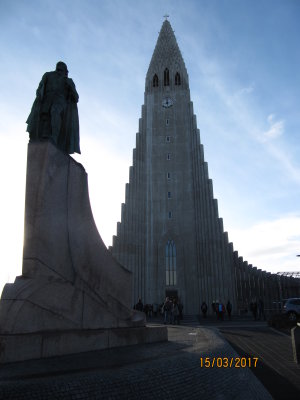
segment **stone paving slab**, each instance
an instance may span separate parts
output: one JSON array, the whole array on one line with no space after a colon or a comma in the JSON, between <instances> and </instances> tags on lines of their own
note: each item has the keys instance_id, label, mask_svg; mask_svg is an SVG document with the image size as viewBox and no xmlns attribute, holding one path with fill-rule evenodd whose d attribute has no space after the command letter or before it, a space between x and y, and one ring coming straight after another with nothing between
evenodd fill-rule
<instances>
[{"instance_id":1,"label":"stone paving slab","mask_svg":"<svg viewBox=\"0 0 300 400\"><path fill-rule=\"evenodd\" d=\"M2 366L0 370L0 399L10 400L81 399L187 399L246 400L251 399L270 400L271 396L253 374L249 368L206 368L201 365L200 357L229 357L238 357L231 347L214 328L168 327L169 343L158 343L121 348L54 358L45 360L35 360L18 363L13 363Z\"/></svg>"}]
</instances>

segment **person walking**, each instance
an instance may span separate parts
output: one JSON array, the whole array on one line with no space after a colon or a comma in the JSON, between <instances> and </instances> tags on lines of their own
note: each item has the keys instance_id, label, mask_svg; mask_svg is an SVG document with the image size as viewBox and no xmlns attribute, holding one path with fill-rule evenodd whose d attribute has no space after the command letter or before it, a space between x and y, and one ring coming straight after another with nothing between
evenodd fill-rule
<instances>
[{"instance_id":1,"label":"person walking","mask_svg":"<svg viewBox=\"0 0 300 400\"><path fill-rule=\"evenodd\" d=\"M207 305L205 301L203 301L201 305L201 311L203 315L203 318L206 318L207 311L208 309Z\"/></svg>"},{"instance_id":2,"label":"person walking","mask_svg":"<svg viewBox=\"0 0 300 400\"><path fill-rule=\"evenodd\" d=\"M182 320L183 318L183 305L180 300L178 304L179 315L179 319Z\"/></svg>"},{"instance_id":3,"label":"person walking","mask_svg":"<svg viewBox=\"0 0 300 400\"><path fill-rule=\"evenodd\" d=\"M170 297L166 297L163 308L164 312L164 324L170 323L171 321L171 313L172 303L169 298Z\"/></svg>"},{"instance_id":4,"label":"person walking","mask_svg":"<svg viewBox=\"0 0 300 400\"><path fill-rule=\"evenodd\" d=\"M178 324L178 326L180 322L179 321L179 312L178 305L175 299L173 300L172 311L172 323L174 324Z\"/></svg>"},{"instance_id":5,"label":"person walking","mask_svg":"<svg viewBox=\"0 0 300 400\"><path fill-rule=\"evenodd\" d=\"M222 320L222 321L224 320L225 308L224 304L220 301L219 300L218 309L218 319Z\"/></svg>"},{"instance_id":6,"label":"person walking","mask_svg":"<svg viewBox=\"0 0 300 400\"><path fill-rule=\"evenodd\" d=\"M257 318L257 303L256 301L252 301L250 304L250 309L252 313L253 317L256 322Z\"/></svg>"},{"instance_id":7,"label":"person walking","mask_svg":"<svg viewBox=\"0 0 300 400\"><path fill-rule=\"evenodd\" d=\"M228 301L226 306L226 310L228 315L228 319L231 320L232 305L228 299Z\"/></svg>"}]
</instances>

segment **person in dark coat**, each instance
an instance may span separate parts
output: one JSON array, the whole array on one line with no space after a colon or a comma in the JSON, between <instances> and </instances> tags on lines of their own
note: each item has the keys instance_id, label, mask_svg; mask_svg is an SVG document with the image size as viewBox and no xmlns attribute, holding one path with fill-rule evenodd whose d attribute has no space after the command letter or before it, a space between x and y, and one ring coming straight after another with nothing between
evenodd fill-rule
<instances>
[{"instance_id":1,"label":"person in dark coat","mask_svg":"<svg viewBox=\"0 0 300 400\"><path fill-rule=\"evenodd\" d=\"M201 305L201 311L203 315L204 318L206 318L207 311L208 309L207 305L205 301L203 301Z\"/></svg>"},{"instance_id":2,"label":"person in dark coat","mask_svg":"<svg viewBox=\"0 0 300 400\"><path fill-rule=\"evenodd\" d=\"M166 297L166 299L163 306L164 314L164 324L173 322L171 320L171 313L173 305L172 301L168 298L170 297Z\"/></svg>"},{"instance_id":3,"label":"person in dark coat","mask_svg":"<svg viewBox=\"0 0 300 400\"><path fill-rule=\"evenodd\" d=\"M179 315L179 319L182 320L183 318L183 305L180 300L178 304Z\"/></svg>"},{"instance_id":4,"label":"person in dark coat","mask_svg":"<svg viewBox=\"0 0 300 400\"><path fill-rule=\"evenodd\" d=\"M172 323L174 324L178 324L178 325L180 324L179 313L178 305L176 300L174 298L172 308Z\"/></svg>"},{"instance_id":5,"label":"person in dark coat","mask_svg":"<svg viewBox=\"0 0 300 400\"><path fill-rule=\"evenodd\" d=\"M144 309L143 304L140 298L139 299L136 305L135 304L135 309L139 311L143 311Z\"/></svg>"},{"instance_id":6,"label":"person in dark coat","mask_svg":"<svg viewBox=\"0 0 300 400\"><path fill-rule=\"evenodd\" d=\"M257 320L257 303L256 301L252 301L250 304L250 309L253 315L254 320Z\"/></svg>"},{"instance_id":7,"label":"person in dark coat","mask_svg":"<svg viewBox=\"0 0 300 400\"><path fill-rule=\"evenodd\" d=\"M229 300L228 301L226 305L226 309L228 316L229 320L231 320L232 305L231 304Z\"/></svg>"}]
</instances>

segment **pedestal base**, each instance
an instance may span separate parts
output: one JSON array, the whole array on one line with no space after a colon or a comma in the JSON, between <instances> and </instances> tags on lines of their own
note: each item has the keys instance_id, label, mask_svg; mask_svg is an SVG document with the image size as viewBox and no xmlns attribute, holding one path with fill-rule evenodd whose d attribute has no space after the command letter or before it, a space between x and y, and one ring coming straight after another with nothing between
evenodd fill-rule
<instances>
[{"instance_id":1,"label":"pedestal base","mask_svg":"<svg viewBox=\"0 0 300 400\"><path fill-rule=\"evenodd\" d=\"M44 358L61 355L85 352L138 344L168 341L167 327L134 327L132 328L98 329L96 330L73 330L54 332L42 332L23 334L14 334L0 335L0 363L4 363L34 359Z\"/></svg>"}]
</instances>

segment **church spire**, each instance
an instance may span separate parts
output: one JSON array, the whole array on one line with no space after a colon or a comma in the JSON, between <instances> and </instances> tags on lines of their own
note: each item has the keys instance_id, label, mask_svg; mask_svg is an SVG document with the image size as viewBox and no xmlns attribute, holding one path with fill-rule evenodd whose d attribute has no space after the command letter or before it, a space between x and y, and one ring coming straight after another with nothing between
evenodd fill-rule
<instances>
[{"instance_id":1,"label":"church spire","mask_svg":"<svg viewBox=\"0 0 300 400\"><path fill-rule=\"evenodd\" d=\"M170 77L170 85L175 84L175 76L180 77L180 81L185 89L188 87L188 76L184 61L171 25L167 18L166 18L162 25L156 45L151 59L146 78L146 89L150 89L154 82L163 82L165 71L168 70Z\"/></svg>"}]
</instances>

